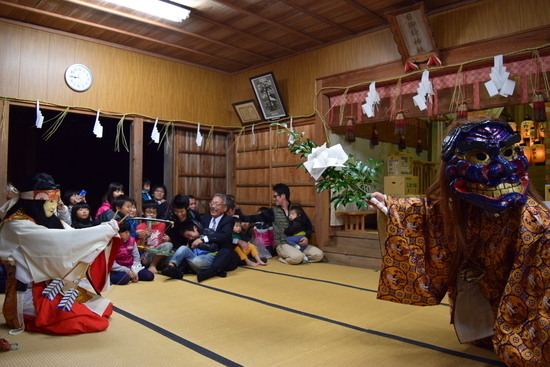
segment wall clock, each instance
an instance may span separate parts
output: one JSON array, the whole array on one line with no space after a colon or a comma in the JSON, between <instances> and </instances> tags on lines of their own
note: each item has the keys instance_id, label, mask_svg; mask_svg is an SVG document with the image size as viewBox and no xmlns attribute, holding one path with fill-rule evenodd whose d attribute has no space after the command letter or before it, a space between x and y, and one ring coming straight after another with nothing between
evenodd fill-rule
<instances>
[{"instance_id":1,"label":"wall clock","mask_svg":"<svg viewBox=\"0 0 550 367\"><path fill-rule=\"evenodd\" d=\"M80 64L72 64L66 69L65 76L65 80L68 86L75 91L79 92L83 92L87 90L91 87L93 81L93 77L92 73L89 68L84 65Z\"/></svg>"}]
</instances>

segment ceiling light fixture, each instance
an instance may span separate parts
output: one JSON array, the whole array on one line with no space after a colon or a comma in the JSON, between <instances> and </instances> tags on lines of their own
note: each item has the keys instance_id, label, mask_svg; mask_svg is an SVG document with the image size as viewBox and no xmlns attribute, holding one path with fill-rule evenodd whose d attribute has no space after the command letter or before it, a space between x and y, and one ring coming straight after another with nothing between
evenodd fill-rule
<instances>
[{"instance_id":1,"label":"ceiling light fixture","mask_svg":"<svg viewBox=\"0 0 550 367\"><path fill-rule=\"evenodd\" d=\"M174 21L181 22L189 17L190 10L169 1L157 0L105 0L112 3L133 9L156 16L162 17Z\"/></svg>"}]
</instances>

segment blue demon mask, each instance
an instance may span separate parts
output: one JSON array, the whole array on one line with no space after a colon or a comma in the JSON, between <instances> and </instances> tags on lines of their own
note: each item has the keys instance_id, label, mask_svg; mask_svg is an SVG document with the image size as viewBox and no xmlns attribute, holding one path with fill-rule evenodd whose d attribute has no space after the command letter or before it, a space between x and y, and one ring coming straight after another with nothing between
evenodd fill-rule
<instances>
[{"instance_id":1,"label":"blue demon mask","mask_svg":"<svg viewBox=\"0 0 550 367\"><path fill-rule=\"evenodd\" d=\"M528 161L519 145L520 137L506 122L498 121L484 121L464 125L452 130L443 142L442 155L442 160L448 163L445 174L450 183L451 189L461 198L469 203L480 207L487 211L494 212L499 212L513 205L522 205L526 202L529 180L527 171Z\"/></svg>"}]
</instances>

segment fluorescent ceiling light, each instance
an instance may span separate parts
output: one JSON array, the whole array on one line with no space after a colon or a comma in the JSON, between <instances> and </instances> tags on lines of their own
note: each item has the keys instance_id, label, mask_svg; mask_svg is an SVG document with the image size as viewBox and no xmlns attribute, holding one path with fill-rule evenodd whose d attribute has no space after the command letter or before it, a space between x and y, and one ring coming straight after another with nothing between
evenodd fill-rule
<instances>
[{"instance_id":1,"label":"fluorescent ceiling light","mask_svg":"<svg viewBox=\"0 0 550 367\"><path fill-rule=\"evenodd\" d=\"M179 22L188 18L191 11L185 8L159 0L105 0L112 3L140 11L146 13Z\"/></svg>"}]
</instances>

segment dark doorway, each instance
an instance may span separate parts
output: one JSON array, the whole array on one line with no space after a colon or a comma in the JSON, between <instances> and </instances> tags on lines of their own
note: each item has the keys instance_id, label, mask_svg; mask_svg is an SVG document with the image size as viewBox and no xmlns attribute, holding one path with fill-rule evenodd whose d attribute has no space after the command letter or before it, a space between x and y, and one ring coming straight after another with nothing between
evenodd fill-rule
<instances>
[{"instance_id":1,"label":"dark doorway","mask_svg":"<svg viewBox=\"0 0 550 367\"><path fill-rule=\"evenodd\" d=\"M115 151L118 119L114 118L100 117L100 121L103 126L103 138L97 138L92 132L96 116L73 113L69 113L55 132L48 140L44 140L44 136L60 112L41 108L45 123L41 130L35 127L36 109L31 107L10 106L9 144L8 149L8 180L16 184L28 175L37 172L45 172L51 175L60 186L62 191L73 189L87 191L87 201L94 213L101 204L101 200L110 182L120 182L129 192L129 153L124 146L120 136L119 151ZM144 176L155 182L162 182L164 161L162 146L159 150L157 144L149 144L152 125L146 124L144 134ZM123 133L129 147L130 141L130 120L125 120L123 128Z\"/></svg>"}]
</instances>

